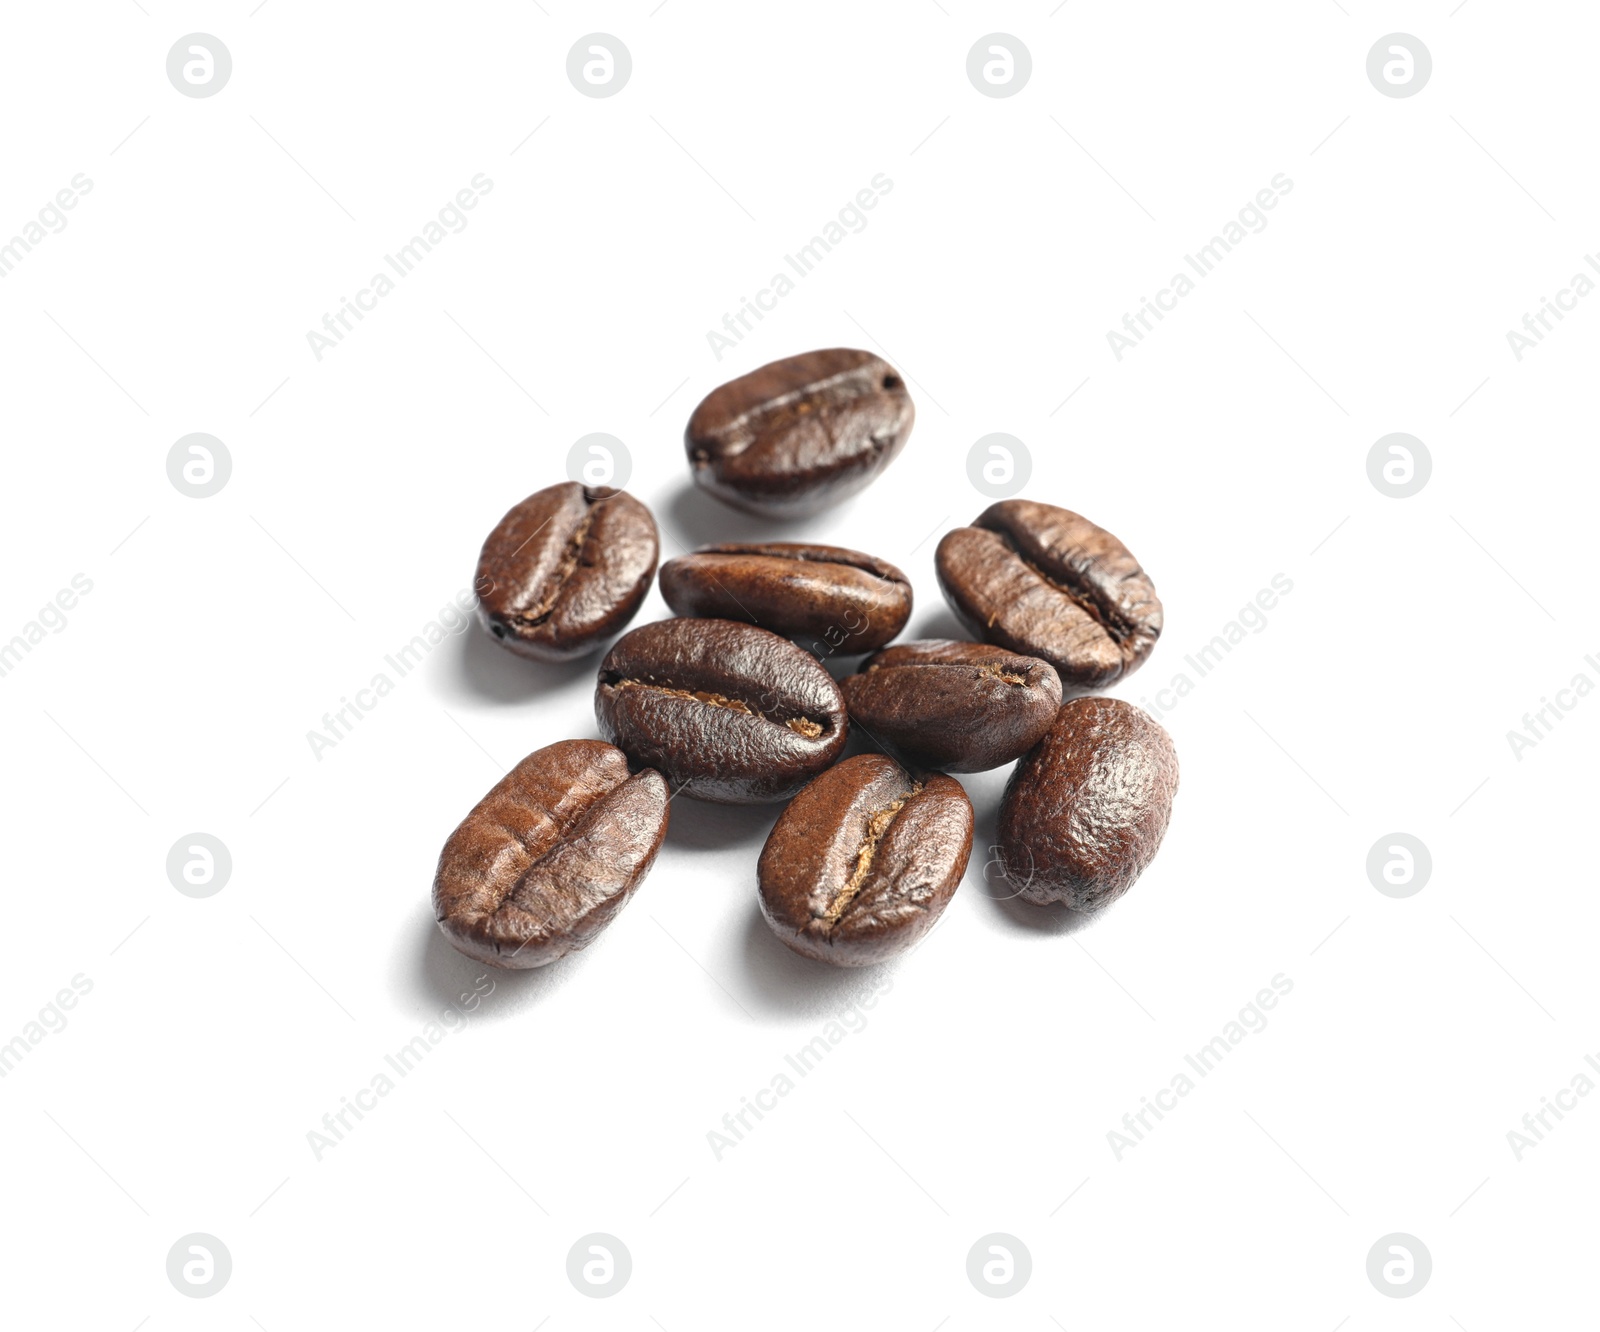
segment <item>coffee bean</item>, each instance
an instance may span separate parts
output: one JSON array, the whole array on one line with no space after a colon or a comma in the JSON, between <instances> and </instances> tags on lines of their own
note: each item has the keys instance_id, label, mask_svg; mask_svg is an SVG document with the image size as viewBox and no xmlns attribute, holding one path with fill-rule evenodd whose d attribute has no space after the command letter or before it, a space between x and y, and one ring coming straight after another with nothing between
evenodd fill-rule
<instances>
[{"instance_id":1,"label":"coffee bean","mask_svg":"<svg viewBox=\"0 0 1600 1332\"><path fill-rule=\"evenodd\" d=\"M895 566L860 552L839 547L790 543L715 545L668 561L661 567L659 581L663 597L676 614L746 621L796 639L818 655L866 653L891 641L904 627L912 608L912 590L906 575Z\"/></svg>"},{"instance_id":2,"label":"coffee bean","mask_svg":"<svg viewBox=\"0 0 1600 1332\"><path fill-rule=\"evenodd\" d=\"M717 619L672 619L646 625L625 634L602 661L594 703L601 734L622 748L636 764L660 770L676 792L719 803L746 804L786 799L839 756L847 737L848 723L843 700L833 679L814 657L778 635L750 625Z\"/></svg>"},{"instance_id":3,"label":"coffee bean","mask_svg":"<svg viewBox=\"0 0 1600 1332\"><path fill-rule=\"evenodd\" d=\"M583 655L626 626L648 593L659 551L657 528L647 507L627 493L566 482L537 492L508 511L486 540L478 563L479 620L501 645L522 656L544 661L561 661Z\"/></svg>"},{"instance_id":4,"label":"coffee bean","mask_svg":"<svg viewBox=\"0 0 1600 1332\"><path fill-rule=\"evenodd\" d=\"M1163 609L1151 581L1128 550L1115 536L1073 512L1033 501L1009 500L991 505L971 526L952 530L940 541L935 559L939 583L949 605L969 631L991 643L1049 661L1069 690L1100 689L1135 671L1149 655L1162 629Z\"/></svg>"},{"instance_id":5,"label":"coffee bean","mask_svg":"<svg viewBox=\"0 0 1600 1332\"><path fill-rule=\"evenodd\" d=\"M612 920L647 873L663 841L668 822L668 789L660 773L646 770L631 776L623 752L596 740L559 742L528 755L475 806L443 846L433 887L434 911L443 932L457 950L481 962L514 970L541 966L586 946Z\"/></svg>"},{"instance_id":6,"label":"coffee bean","mask_svg":"<svg viewBox=\"0 0 1600 1332\"><path fill-rule=\"evenodd\" d=\"M761 911L782 942L802 955L844 967L874 964L908 949L930 929L960 884L971 852L973 809L959 782L940 773L914 776L883 755L863 754L845 760L807 785L784 811L769 836L757 865Z\"/></svg>"},{"instance_id":7,"label":"coffee bean","mask_svg":"<svg viewBox=\"0 0 1600 1332\"><path fill-rule=\"evenodd\" d=\"M1178 761L1168 733L1143 710L1114 698L1082 697L1065 703L1047 735L1016 767L1005 790L998 821L999 856L1006 878L1018 896L1038 904L1063 902L1077 910L1094 911L1123 895L1155 856L1167 827L1178 782Z\"/></svg>"},{"instance_id":8,"label":"coffee bean","mask_svg":"<svg viewBox=\"0 0 1600 1332\"><path fill-rule=\"evenodd\" d=\"M837 349L816 351L773 362L717 388L697 406L688 424L685 441L695 483L733 506L754 513L788 518L810 515L864 488L886 467L903 446L913 424L914 408L901 376L881 358L865 351Z\"/></svg>"},{"instance_id":9,"label":"coffee bean","mask_svg":"<svg viewBox=\"0 0 1600 1332\"><path fill-rule=\"evenodd\" d=\"M1002 766L1027 752L1048 730L1061 703L1062 689L1056 671L1046 662L989 645L948 640L927 640L894 645L866 660L860 673L847 678L840 684L852 722L896 757L914 767L966 774Z\"/></svg>"}]
</instances>

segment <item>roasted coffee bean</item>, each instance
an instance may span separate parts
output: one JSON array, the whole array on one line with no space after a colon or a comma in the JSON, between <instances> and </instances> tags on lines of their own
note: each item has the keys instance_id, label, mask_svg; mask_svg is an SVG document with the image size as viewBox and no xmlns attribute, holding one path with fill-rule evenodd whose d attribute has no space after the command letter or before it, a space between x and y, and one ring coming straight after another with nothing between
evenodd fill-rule
<instances>
[{"instance_id":1,"label":"roasted coffee bean","mask_svg":"<svg viewBox=\"0 0 1600 1332\"><path fill-rule=\"evenodd\" d=\"M865 351L837 349L812 352L773 362L717 388L700 403L689 420L685 441L695 483L733 506L757 514L791 517L808 516L864 488L887 466L907 440L915 411L901 376L883 360Z\"/></svg>"},{"instance_id":2,"label":"roasted coffee bean","mask_svg":"<svg viewBox=\"0 0 1600 1332\"><path fill-rule=\"evenodd\" d=\"M1166 830L1179 777L1178 762L1169 734L1143 710L1117 699L1084 696L1065 703L1043 741L1019 763L1006 786L998 822L999 859L1007 881L1017 896L1038 904L1062 902L1079 911L1093 911L1113 901L1127 891L1156 854Z\"/></svg>"},{"instance_id":3,"label":"roasted coffee bean","mask_svg":"<svg viewBox=\"0 0 1600 1332\"><path fill-rule=\"evenodd\" d=\"M594 703L601 734L622 748L635 763L663 772L674 792L717 803L746 804L786 799L839 756L848 734L847 715L837 685L817 659L780 636L753 626L720 619L662 620L631 631L615 644L601 664Z\"/></svg>"},{"instance_id":4,"label":"roasted coffee bean","mask_svg":"<svg viewBox=\"0 0 1600 1332\"><path fill-rule=\"evenodd\" d=\"M435 913L443 933L459 951L482 962L512 970L542 966L587 945L612 920L647 873L661 845L668 823L668 789L660 773L646 770L631 776L623 752L597 740L560 742L528 755L475 806L443 847L433 887Z\"/></svg>"},{"instance_id":5,"label":"roasted coffee bean","mask_svg":"<svg viewBox=\"0 0 1600 1332\"><path fill-rule=\"evenodd\" d=\"M992 505L970 526L949 531L938 545L935 561L941 590L956 615L975 636L1020 653L1042 658L1054 666L1068 690L1100 689L1135 671L1146 660L1162 629L1163 610L1152 583L1127 548L1110 533L1069 510L1027 500L1007 500Z\"/></svg>"},{"instance_id":6,"label":"roasted coffee bean","mask_svg":"<svg viewBox=\"0 0 1600 1332\"><path fill-rule=\"evenodd\" d=\"M509 510L485 541L477 569L479 621L505 647L522 656L544 661L560 661L583 655L626 626L646 596L656 567L659 545L657 528L648 508L627 493L564 482L536 493Z\"/></svg>"},{"instance_id":7,"label":"roasted coffee bean","mask_svg":"<svg viewBox=\"0 0 1600 1332\"><path fill-rule=\"evenodd\" d=\"M912 608L912 589L905 573L883 560L847 548L793 543L715 545L668 561L660 569L659 582L664 599L676 614L746 621L796 639L820 656L869 652L891 641L904 627Z\"/></svg>"},{"instance_id":8,"label":"roasted coffee bean","mask_svg":"<svg viewBox=\"0 0 1600 1332\"><path fill-rule=\"evenodd\" d=\"M959 782L939 773L914 776L883 755L861 754L841 762L806 786L786 809L769 835L758 864L759 898L765 918L785 945L802 955L841 966L873 965L909 948L930 929L960 884L972 849L973 809Z\"/></svg>"},{"instance_id":9,"label":"roasted coffee bean","mask_svg":"<svg viewBox=\"0 0 1600 1332\"><path fill-rule=\"evenodd\" d=\"M1048 730L1062 701L1062 688L1056 672L1047 662L990 645L948 640L927 640L894 645L866 660L860 673L845 679L841 686L852 722L891 753L911 766L967 774L1000 766L1026 753Z\"/></svg>"}]
</instances>

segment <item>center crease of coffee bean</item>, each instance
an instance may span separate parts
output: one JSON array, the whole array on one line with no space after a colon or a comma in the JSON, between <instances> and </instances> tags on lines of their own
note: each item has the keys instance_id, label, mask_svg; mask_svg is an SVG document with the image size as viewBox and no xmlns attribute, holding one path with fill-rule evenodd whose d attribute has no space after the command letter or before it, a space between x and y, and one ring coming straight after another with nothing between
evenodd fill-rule
<instances>
[{"instance_id":1,"label":"center crease of coffee bean","mask_svg":"<svg viewBox=\"0 0 1600 1332\"><path fill-rule=\"evenodd\" d=\"M581 810L564 826L552 812L540 806L531 806L534 812L544 815L550 824L559 830L557 838L542 852L534 856L528 848L526 839L504 824L497 825L510 838L518 843L531 858L486 915L497 916L509 907L539 919L541 926L551 923L549 913L517 901L518 895L542 864L554 856L582 830L594 814L595 819L617 792L611 791L600 795ZM528 830L530 836L544 825L535 825Z\"/></svg>"},{"instance_id":2,"label":"center crease of coffee bean","mask_svg":"<svg viewBox=\"0 0 1600 1332\"><path fill-rule=\"evenodd\" d=\"M672 688L643 681L624 678L613 682L612 687L619 690L626 688L647 689L670 696L697 701L708 706L719 707L744 715L754 716L770 722L777 721L752 708L743 701L710 691L695 691ZM785 719L781 724L807 738L815 738L823 733L824 726L806 716Z\"/></svg>"},{"instance_id":3,"label":"center crease of coffee bean","mask_svg":"<svg viewBox=\"0 0 1600 1332\"><path fill-rule=\"evenodd\" d=\"M868 825L865 840L857 855L856 866L850 878L825 911L822 918L829 927L836 925L859 892L870 872L878 847L894 819L909 800L923 789L923 783L917 782L908 794L874 815Z\"/></svg>"},{"instance_id":4,"label":"center crease of coffee bean","mask_svg":"<svg viewBox=\"0 0 1600 1332\"><path fill-rule=\"evenodd\" d=\"M850 369L756 405L729 422L719 433L728 436L747 429L752 433L751 444L809 414L815 413L828 443L836 443L832 422L833 412L860 398L870 396L870 386L856 386L857 370Z\"/></svg>"},{"instance_id":5,"label":"center crease of coffee bean","mask_svg":"<svg viewBox=\"0 0 1600 1332\"><path fill-rule=\"evenodd\" d=\"M1120 648L1133 631L1131 627L1122 625L1108 619L1104 610L1089 592L1069 585L1052 576L1024 555L1015 540L1006 532L997 532L1015 558L1045 583L1063 594L1098 624ZM999 612L990 615L988 624L991 628Z\"/></svg>"},{"instance_id":6,"label":"center crease of coffee bean","mask_svg":"<svg viewBox=\"0 0 1600 1332\"><path fill-rule=\"evenodd\" d=\"M724 427L724 434L743 427L754 418L760 420L763 427L809 413L821 407L833 407L863 396L864 392L850 392L850 382L858 372L852 369L848 369L755 405ZM845 392L833 392L843 385Z\"/></svg>"},{"instance_id":7,"label":"center crease of coffee bean","mask_svg":"<svg viewBox=\"0 0 1600 1332\"><path fill-rule=\"evenodd\" d=\"M1009 684L1026 686L1027 682L1026 677L1005 671L1000 667L990 664L985 664L979 667L979 677L987 676Z\"/></svg>"},{"instance_id":8,"label":"center crease of coffee bean","mask_svg":"<svg viewBox=\"0 0 1600 1332\"><path fill-rule=\"evenodd\" d=\"M561 592L577 567L595 517L595 509L591 505L567 539L559 562L551 577L548 589L537 607L518 613L514 618L528 627L535 627L548 619Z\"/></svg>"}]
</instances>

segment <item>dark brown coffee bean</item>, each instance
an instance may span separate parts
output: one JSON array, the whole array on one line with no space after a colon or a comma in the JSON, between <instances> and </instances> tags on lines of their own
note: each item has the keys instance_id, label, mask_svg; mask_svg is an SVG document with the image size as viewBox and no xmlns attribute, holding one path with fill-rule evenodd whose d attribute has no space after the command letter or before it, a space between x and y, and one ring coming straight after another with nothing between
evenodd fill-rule
<instances>
[{"instance_id":1,"label":"dark brown coffee bean","mask_svg":"<svg viewBox=\"0 0 1600 1332\"><path fill-rule=\"evenodd\" d=\"M991 505L971 526L949 531L937 547L935 562L941 590L957 616L976 637L1050 662L1068 690L1100 689L1135 671L1147 658L1161 632L1164 612L1151 581L1119 539L1081 516L1059 507L1023 500L1008 500Z\"/></svg>"},{"instance_id":2,"label":"dark brown coffee bean","mask_svg":"<svg viewBox=\"0 0 1600 1332\"><path fill-rule=\"evenodd\" d=\"M837 349L812 352L773 362L717 388L700 403L689 420L685 441L695 483L729 504L754 513L792 518L810 515L864 488L887 466L907 440L915 412L901 375L879 357L865 351Z\"/></svg>"},{"instance_id":3,"label":"dark brown coffee bean","mask_svg":"<svg viewBox=\"0 0 1600 1332\"><path fill-rule=\"evenodd\" d=\"M524 657L557 662L584 655L626 626L646 596L655 571L659 546L657 527L647 507L627 493L566 482L538 492L508 511L486 540L477 567L478 619L503 646Z\"/></svg>"},{"instance_id":4,"label":"dark brown coffee bean","mask_svg":"<svg viewBox=\"0 0 1600 1332\"><path fill-rule=\"evenodd\" d=\"M1017 766L1006 787L998 822L999 855L1006 879L1017 895L1036 904L1063 902L1077 910L1094 911L1126 893L1157 852L1168 824L1179 775L1177 758L1168 733L1143 710L1114 698L1082 697L1065 703L1046 737Z\"/></svg>"},{"instance_id":5,"label":"dark brown coffee bean","mask_svg":"<svg viewBox=\"0 0 1600 1332\"><path fill-rule=\"evenodd\" d=\"M764 916L785 945L802 955L843 967L878 963L911 947L931 928L962 880L971 850L974 811L960 783L941 773L914 776L883 755L861 754L841 762L805 787L782 814L767 840L758 864L759 897Z\"/></svg>"},{"instance_id":6,"label":"dark brown coffee bean","mask_svg":"<svg viewBox=\"0 0 1600 1332\"><path fill-rule=\"evenodd\" d=\"M894 645L866 660L861 671L840 684L852 722L894 756L914 767L964 773L983 771L1011 762L1032 748L1048 730L1063 699L1060 679L1049 663L990 645L948 640L928 640Z\"/></svg>"},{"instance_id":7,"label":"dark brown coffee bean","mask_svg":"<svg viewBox=\"0 0 1600 1332\"><path fill-rule=\"evenodd\" d=\"M595 699L599 729L637 764L662 771L675 793L719 803L748 804L786 799L837 758L848 736L847 715L837 685L815 657L768 630L726 620L685 618L661 621L632 630L616 643L601 664Z\"/></svg>"},{"instance_id":8,"label":"dark brown coffee bean","mask_svg":"<svg viewBox=\"0 0 1600 1332\"><path fill-rule=\"evenodd\" d=\"M491 965L514 969L539 967L586 946L616 915L651 867L668 825L668 790L660 773L646 770L631 776L623 752L596 740L574 740L555 744L528 755L474 807L443 847L433 887L434 910L443 933L460 952Z\"/></svg>"},{"instance_id":9,"label":"dark brown coffee bean","mask_svg":"<svg viewBox=\"0 0 1600 1332\"><path fill-rule=\"evenodd\" d=\"M883 560L847 548L793 543L715 545L668 561L661 567L659 581L664 599L676 614L746 621L796 639L819 656L868 652L889 642L903 629L913 606L912 588L904 572Z\"/></svg>"}]
</instances>

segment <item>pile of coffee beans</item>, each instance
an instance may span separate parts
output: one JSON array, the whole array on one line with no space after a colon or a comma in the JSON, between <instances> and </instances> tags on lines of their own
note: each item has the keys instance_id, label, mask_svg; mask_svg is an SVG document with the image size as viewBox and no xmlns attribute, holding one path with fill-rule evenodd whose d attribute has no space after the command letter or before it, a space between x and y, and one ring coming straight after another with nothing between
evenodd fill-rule
<instances>
[{"instance_id":1,"label":"pile of coffee beans","mask_svg":"<svg viewBox=\"0 0 1600 1332\"><path fill-rule=\"evenodd\" d=\"M594 707L602 739L566 740L529 754L481 800L443 846L432 891L437 919L452 945L472 958L504 968L537 968L585 946L612 920L646 875L665 839L672 797L740 804L788 801L755 865L760 910L780 940L798 954L837 966L873 965L911 948L933 925L964 877L971 851L974 810L955 774L1015 765L999 808L997 864L1017 899L1095 912L1125 893L1156 854L1169 820L1179 767L1168 733L1137 706L1093 694L1139 668L1162 632L1163 610L1151 581L1122 542L1078 513L1020 498L997 503L941 540L934 558L941 592L974 641L895 641L912 612L912 585L895 565L854 549L798 543L718 544L670 560L658 571L662 595L677 617L623 632L600 661ZM784 519L813 514L870 484L904 447L915 412L901 375L874 354L845 349L811 352L765 366L712 391L693 412L684 437L694 482L732 507ZM564 482L512 507L485 541L478 566L479 621L505 649L544 662L595 653L636 615L658 570L659 534L649 509L628 493ZM841 685L798 640L871 654ZM881 751L840 760L852 725Z\"/></svg>"}]
</instances>

